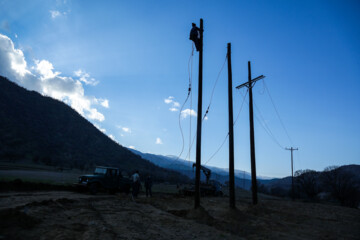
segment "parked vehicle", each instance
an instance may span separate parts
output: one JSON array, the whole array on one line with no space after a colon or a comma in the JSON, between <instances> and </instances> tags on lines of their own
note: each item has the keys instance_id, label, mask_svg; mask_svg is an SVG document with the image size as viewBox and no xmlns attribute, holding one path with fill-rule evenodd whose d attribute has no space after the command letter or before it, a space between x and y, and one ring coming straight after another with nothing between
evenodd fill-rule
<instances>
[{"instance_id":1,"label":"parked vehicle","mask_svg":"<svg viewBox=\"0 0 360 240\"><path fill-rule=\"evenodd\" d=\"M206 182L201 182L200 185L200 192L201 196L221 196L223 195L221 183L215 180L210 180L211 174L211 170L203 166L200 166L200 170L202 170L206 177ZM179 187L179 193L180 195L189 196L193 196L195 193L195 185L193 184L183 186ZM194 163L192 168L196 167L196 164Z\"/></svg>"},{"instance_id":2,"label":"parked vehicle","mask_svg":"<svg viewBox=\"0 0 360 240\"><path fill-rule=\"evenodd\" d=\"M131 181L128 177L123 177L118 168L106 167L97 166L95 169L94 174L81 176L79 178L79 182L75 185L79 188L84 189L84 188L90 191L90 193L95 194L101 190L105 190L110 193L121 192L129 193L131 186Z\"/></svg>"}]
</instances>

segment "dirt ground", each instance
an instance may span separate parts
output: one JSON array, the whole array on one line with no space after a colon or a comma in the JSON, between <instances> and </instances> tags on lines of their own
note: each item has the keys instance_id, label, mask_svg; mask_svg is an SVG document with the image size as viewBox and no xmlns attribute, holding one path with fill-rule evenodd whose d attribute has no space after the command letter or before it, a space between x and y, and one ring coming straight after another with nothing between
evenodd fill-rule
<instances>
[{"instance_id":1,"label":"dirt ground","mask_svg":"<svg viewBox=\"0 0 360 240\"><path fill-rule=\"evenodd\" d=\"M243 196L236 195L240 198L236 203L238 210L230 210L228 206L229 198L201 198L202 209L193 210L194 198L185 198L173 194L157 193L151 198L147 198L143 195L133 201L130 195L121 194L111 195L101 194L96 196L70 192L50 191L52 192L13 192L0 194L0 239L94 239L241 239L360 239L360 210L328 205L290 201L281 199L261 197L258 205L254 206L250 203L249 195Z\"/></svg>"}]
</instances>

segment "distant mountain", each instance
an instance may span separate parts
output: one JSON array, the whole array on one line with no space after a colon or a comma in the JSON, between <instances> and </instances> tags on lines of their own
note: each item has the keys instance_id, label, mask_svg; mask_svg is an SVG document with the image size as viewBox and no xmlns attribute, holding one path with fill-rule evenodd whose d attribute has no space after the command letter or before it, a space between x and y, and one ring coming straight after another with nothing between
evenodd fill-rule
<instances>
[{"instance_id":1,"label":"distant mountain","mask_svg":"<svg viewBox=\"0 0 360 240\"><path fill-rule=\"evenodd\" d=\"M192 166L194 162L190 162L173 156L167 156L144 153L133 149L129 149L129 150L145 159L150 161L158 166L176 171L193 179L194 179L195 175L195 171ZM235 185L242 188L249 190L251 187L251 174L245 171L235 170ZM204 165L212 171L211 179L217 180L223 184L229 180L228 168L226 169L210 166ZM258 180L262 182L266 182L271 178L258 176ZM201 171L201 180L204 181L205 177Z\"/></svg>"},{"instance_id":2,"label":"distant mountain","mask_svg":"<svg viewBox=\"0 0 360 240\"><path fill-rule=\"evenodd\" d=\"M104 165L117 167L124 171L130 173L136 169L143 175L150 174L154 176L155 180L171 181L175 182L188 180L187 178L177 172L162 168L144 159L113 141L94 126L69 106L59 101L49 97L45 97L36 92L27 90L21 87L5 78L0 76L0 161L30 161L55 166L59 166L71 168L90 169L96 165Z\"/></svg>"}]
</instances>

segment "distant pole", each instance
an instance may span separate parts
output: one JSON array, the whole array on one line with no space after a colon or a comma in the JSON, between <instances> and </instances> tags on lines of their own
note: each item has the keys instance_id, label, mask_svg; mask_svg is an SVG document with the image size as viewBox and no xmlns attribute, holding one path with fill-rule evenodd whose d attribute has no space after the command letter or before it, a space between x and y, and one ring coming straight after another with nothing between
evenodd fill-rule
<instances>
[{"instance_id":1,"label":"distant pole","mask_svg":"<svg viewBox=\"0 0 360 240\"><path fill-rule=\"evenodd\" d=\"M292 199L294 199L294 184L293 169L293 152L294 150L298 150L298 148L294 148L293 147L289 148L286 148L286 150L290 150L291 152L291 166L292 182Z\"/></svg>"},{"instance_id":2,"label":"distant pole","mask_svg":"<svg viewBox=\"0 0 360 240\"><path fill-rule=\"evenodd\" d=\"M202 92L203 62L203 19L200 19L200 40L199 61L199 72L198 99L197 120L197 131L196 152L196 169L195 190L195 208L201 207L200 206L200 179L201 157L201 137L202 115Z\"/></svg>"},{"instance_id":3,"label":"distant pole","mask_svg":"<svg viewBox=\"0 0 360 240\"><path fill-rule=\"evenodd\" d=\"M258 202L257 193L256 171L255 150L254 132L253 113L253 103L252 88L255 82L259 80L264 78L265 76L262 75L253 79L251 79L251 64L249 60L248 63L248 82L246 82L236 87L238 89L242 88L243 87L248 87L249 91L249 111L250 133L250 140L251 162L251 166L252 188L252 198L254 206Z\"/></svg>"},{"instance_id":4,"label":"distant pole","mask_svg":"<svg viewBox=\"0 0 360 240\"><path fill-rule=\"evenodd\" d=\"M231 58L231 43L227 43L227 49L228 71L228 96L229 118L229 190L230 204L230 208L235 208L235 192L234 171L234 146L233 125L233 107L232 86L232 79Z\"/></svg>"}]
</instances>

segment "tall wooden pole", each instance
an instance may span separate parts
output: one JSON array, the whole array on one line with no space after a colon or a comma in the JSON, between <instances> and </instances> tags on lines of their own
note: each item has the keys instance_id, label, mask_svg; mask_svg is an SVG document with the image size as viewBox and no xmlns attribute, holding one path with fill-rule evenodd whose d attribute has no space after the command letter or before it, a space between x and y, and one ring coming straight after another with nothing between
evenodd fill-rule
<instances>
[{"instance_id":1,"label":"tall wooden pole","mask_svg":"<svg viewBox=\"0 0 360 240\"><path fill-rule=\"evenodd\" d=\"M258 200L257 195L257 190L256 171L255 150L254 132L253 113L253 102L252 89L251 68L251 64L249 60L248 62L248 78L249 98L249 112L250 132L250 141L251 161L251 167L252 187L252 192L253 204L257 204Z\"/></svg>"},{"instance_id":2,"label":"tall wooden pole","mask_svg":"<svg viewBox=\"0 0 360 240\"><path fill-rule=\"evenodd\" d=\"M234 147L233 126L233 107L232 86L232 79L231 58L231 43L227 43L227 49L228 71L228 96L229 118L229 186L230 208L235 208L235 191L234 172Z\"/></svg>"},{"instance_id":3,"label":"tall wooden pole","mask_svg":"<svg viewBox=\"0 0 360 240\"><path fill-rule=\"evenodd\" d=\"M197 120L197 130L196 151L196 169L195 190L195 208L201 207L200 206L200 178L201 156L201 137L202 115L202 92L203 62L203 19L200 19L200 40L199 61L199 72L198 99Z\"/></svg>"},{"instance_id":4,"label":"tall wooden pole","mask_svg":"<svg viewBox=\"0 0 360 240\"><path fill-rule=\"evenodd\" d=\"M266 77L262 75L261 75L253 79L251 79L251 64L249 60L248 63L248 82L246 82L236 87L236 89L239 89L243 87L247 87L249 90L249 111L250 133L250 142L251 162L251 166L252 188L252 194L253 204L257 204L258 200L257 195L257 187L256 174L255 153L254 129L253 116L253 103L252 88L255 83L260 80Z\"/></svg>"}]
</instances>

